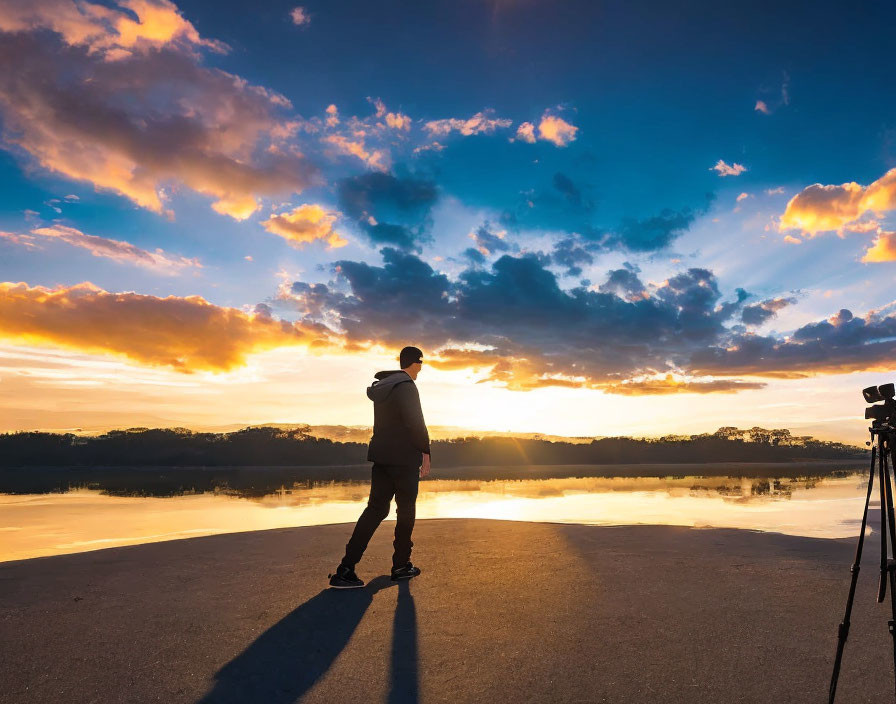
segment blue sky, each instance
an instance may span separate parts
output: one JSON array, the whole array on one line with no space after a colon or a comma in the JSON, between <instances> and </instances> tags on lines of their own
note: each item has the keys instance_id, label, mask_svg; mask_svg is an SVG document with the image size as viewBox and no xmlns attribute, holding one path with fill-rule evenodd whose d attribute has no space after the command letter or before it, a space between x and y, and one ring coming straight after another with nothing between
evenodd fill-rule
<instances>
[{"instance_id":1,"label":"blue sky","mask_svg":"<svg viewBox=\"0 0 896 704\"><path fill-rule=\"evenodd\" d=\"M888 47L896 13L891 4L623 3L468 0L448 3L266 3L247 12L245 4L132 0L119 3L14 0L1 9L0 151L0 281L0 340L8 351L0 385L1 422L10 428L38 422L48 400L59 414L45 424L75 426L86 402L97 418L161 418L186 424L253 421L366 422L367 408L341 380L335 407L321 390L291 408L288 368L266 358L288 351L295 362L335 376L353 356L366 375L406 343L421 345L433 362L434 417L443 424L470 425L459 401L473 385L490 413L473 424L585 434L638 431L612 422L614 403L649 406L646 434L701 428L736 403L743 424L803 424L834 437L862 384L887 381L896 337L893 296L896 123ZM235 373L260 400L254 407L219 394L211 415L188 396L198 374L221 390ZM781 413L778 399L814 380L830 399L808 412ZM125 382L120 364L149 373L127 408L116 393ZM556 420L549 430L514 407L524 397ZM185 397L175 408L160 406L153 384ZM82 358L116 370L86 378ZM64 391L82 388L80 407Z\"/></svg>"}]
</instances>

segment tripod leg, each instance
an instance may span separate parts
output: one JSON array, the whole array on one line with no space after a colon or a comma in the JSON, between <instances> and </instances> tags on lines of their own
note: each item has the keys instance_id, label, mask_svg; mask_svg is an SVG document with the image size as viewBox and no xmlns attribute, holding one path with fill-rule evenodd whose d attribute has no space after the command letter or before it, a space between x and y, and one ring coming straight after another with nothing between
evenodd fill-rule
<instances>
[{"instance_id":1,"label":"tripod leg","mask_svg":"<svg viewBox=\"0 0 896 704\"><path fill-rule=\"evenodd\" d=\"M850 569L852 576L846 606L844 618L838 628L838 643L829 691L829 704L833 704L841 665L842 657L849 631L850 623L850 617L859 573L869 505L873 485L877 448L876 444L872 449L867 493L856 550L854 562Z\"/></svg>"},{"instance_id":2,"label":"tripod leg","mask_svg":"<svg viewBox=\"0 0 896 704\"><path fill-rule=\"evenodd\" d=\"M883 475L885 479L886 506L887 518L888 522L889 544L891 548L896 547L896 517L894 509L893 488L891 482L890 470L889 466L892 450L888 440L885 447L880 453L883 459ZM896 554L891 550L891 554L896 558ZM894 466L894 473L896 473L896 466Z\"/></svg>"},{"instance_id":3,"label":"tripod leg","mask_svg":"<svg viewBox=\"0 0 896 704\"><path fill-rule=\"evenodd\" d=\"M887 483L885 473L885 455L886 451L883 441L879 435L877 457L878 465L879 487L880 521L880 536L881 544L879 585L877 599L878 603L882 603L886 594L887 582L887 569L888 553L887 548L888 532L887 489Z\"/></svg>"},{"instance_id":4,"label":"tripod leg","mask_svg":"<svg viewBox=\"0 0 896 704\"><path fill-rule=\"evenodd\" d=\"M891 618L888 622L888 626L889 632L893 641L894 679L894 688L896 688L896 631L893 630L896 628L896 575L891 568L889 575L891 594Z\"/></svg>"},{"instance_id":5,"label":"tripod leg","mask_svg":"<svg viewBox=\"0 0 896 704\"><path fill-rule=\"evenodd\" d=\"M880 451L884 456L884 469L887 481L887 510L889 526L889 537L892 554L896 557L896 525L894 521L893 489L888 465L892 456L894 460L893 469L896 476L896 456L892 455L893 451L888 438L884 449ZM891 618L888 622L888 628L892 639L893 647L894 673L894 687L896 687L896 559L888 560L888 568L891 596Z\"/></svg>"}]
</instances>

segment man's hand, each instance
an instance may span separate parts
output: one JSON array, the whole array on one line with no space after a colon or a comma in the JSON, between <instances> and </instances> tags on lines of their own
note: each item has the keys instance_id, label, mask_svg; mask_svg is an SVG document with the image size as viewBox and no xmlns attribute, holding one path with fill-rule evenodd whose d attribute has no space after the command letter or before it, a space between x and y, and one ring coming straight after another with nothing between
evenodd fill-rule
<instances>
[{"instance_id":1,"label":"man's hand","mask_svg":"<svg viewBox=\"0 0 896 704\"><path fill-rule=\"evenodd\" d=\"M431 464L431 458L430 454L423 453L423 459L422 464L420 468L419 476L422 478L426 477L430 474Z\"/></svg>"}]
</instances>

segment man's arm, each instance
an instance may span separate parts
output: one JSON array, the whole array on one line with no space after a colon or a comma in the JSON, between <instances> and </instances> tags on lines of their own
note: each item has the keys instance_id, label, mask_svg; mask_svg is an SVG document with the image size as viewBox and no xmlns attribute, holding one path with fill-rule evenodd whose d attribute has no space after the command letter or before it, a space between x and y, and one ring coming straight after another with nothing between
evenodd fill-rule
<instances>
[{"instance_id":1,"label":"man's arm","mask_svg":"<svg viewBox=\"0 0 896 704\"><path fill-rule=\"evenodd\" d=\"M395 388L395 392L399 394L399 410L403 423L407 427L412 444L424 454L430 455L430 442L427 428L424 420L418 391L414 383L401 383Z\"/></svg>"}]
</instances>

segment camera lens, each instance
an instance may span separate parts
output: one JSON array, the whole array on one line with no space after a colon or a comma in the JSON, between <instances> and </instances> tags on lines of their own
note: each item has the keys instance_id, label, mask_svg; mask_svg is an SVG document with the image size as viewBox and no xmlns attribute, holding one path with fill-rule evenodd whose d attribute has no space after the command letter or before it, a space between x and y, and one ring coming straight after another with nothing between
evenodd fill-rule
<instances>
[{"instance_id":1,"label":"camera lens","mask_svg":"<svg viewBox=\"0 0 896 704\"><path fill-rule=\"evenodd\" d=\"M884 400L880 392L877 386L871 386L863 389L862 393L864 398L867 403L873 403Z\"/></svg>"}]
</instances>

